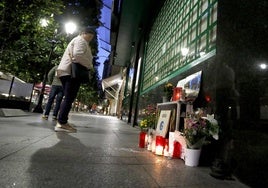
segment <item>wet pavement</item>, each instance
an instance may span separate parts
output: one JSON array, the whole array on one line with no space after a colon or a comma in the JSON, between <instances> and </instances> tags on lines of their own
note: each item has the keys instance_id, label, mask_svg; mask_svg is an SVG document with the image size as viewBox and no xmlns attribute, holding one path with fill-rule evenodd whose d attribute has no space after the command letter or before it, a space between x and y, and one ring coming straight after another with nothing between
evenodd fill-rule
<instances>
[{"instance_id":1,"label":"wet pavement","mask_svg":"<svg viewBox=\"0 0 268 188\"><path fill-rule=\"evenodd\" d=\"M131 126L117 117L107 116L92 115L84 113L72 113L70 116L70 123L74 124L77 129L77 133L58 133L54 132L54 128L55 122L51 120L52 115L48 120L42 120L41 114L27 113L27 116L13 117L0 117L0 188L23 187L24 188L48 187L117 187L181 187L200 188L217 187L217 188L226 187L241 188L248 187L234 178L234 180L221 180L213 178L209 174L211 170L207 167L191 167L185 166L184 161L180 159L170 159L166 157L156 155L149 151L138 147L139 128Z\"/></svg>"}]
</instances>

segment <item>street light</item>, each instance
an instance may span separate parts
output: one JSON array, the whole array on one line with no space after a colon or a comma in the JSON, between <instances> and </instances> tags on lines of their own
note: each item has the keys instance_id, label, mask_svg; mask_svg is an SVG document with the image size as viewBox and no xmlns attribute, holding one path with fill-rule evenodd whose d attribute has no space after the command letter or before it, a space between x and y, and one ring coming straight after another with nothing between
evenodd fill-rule
<instances>
[{"instance_id":1,"label":"street light","mask_svg":"<svg viewBox=\"0 0 268 188\"><path fill-rule=\"evenodd\" d=\"M72 34L76 31L77 27L76 24L70 21L71 22L67 22L65 25L65 30L67 34Z\"/></svg>"},{"instance_id":2,"label":"street light","mask_svg":"<svg viewBox=\"0 0 268 188\"><path fill-rule=\"evenodd\" d=\"M56 43L57 45L56 37L57 31L56 29L52 40L48 40L48 41L51 45L51 47L48 60L48 67L47 65L45 73L42 88L39 97L37 106L34 108L33 112L39 113L43 113L43 110L42 105L44 96L45 88L47 80L48 68L50 67L52 58L52 54L54 50ZM73 34L76 30L76 26L73 22L69 22L65 24L65 30L67 34ZM43 19L42 18L41 22L40 22L42 26L46 27L48 22Z\"/></svg>"},{"instance_id":3,"label":"street light","mask_svg":"<svg viewBox=\"0 0 268 188\"><path fill-rule=\"evenodd\" d=\"M263 63L259 64L259 67L263 70L265 70L267 68L267 64Z\"/></svg>"}]
</instances>

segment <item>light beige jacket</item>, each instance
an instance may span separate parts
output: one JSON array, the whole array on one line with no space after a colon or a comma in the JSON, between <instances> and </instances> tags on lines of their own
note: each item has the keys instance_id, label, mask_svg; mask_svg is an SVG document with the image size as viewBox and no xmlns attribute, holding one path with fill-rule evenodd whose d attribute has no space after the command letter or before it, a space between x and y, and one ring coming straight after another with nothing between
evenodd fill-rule
<instances>
[{"instance_id":1,"label":"light beige jacket","mask_svg":"<svg viewBox=\"0 0 268 188\"><path fill-rule=\"evenodd\" d=\"M59 77L72 74L71 73L71 62L72 64L71 56L73 59L73 61L81 64L89 69L93 70L93 66L92 61L93 58L90 47L89 47L88 43L83 37L79 35L73 39L72 40L68 45L63 55L59 65L57 69L57 76Z\"/></svg>"}]
</instances>

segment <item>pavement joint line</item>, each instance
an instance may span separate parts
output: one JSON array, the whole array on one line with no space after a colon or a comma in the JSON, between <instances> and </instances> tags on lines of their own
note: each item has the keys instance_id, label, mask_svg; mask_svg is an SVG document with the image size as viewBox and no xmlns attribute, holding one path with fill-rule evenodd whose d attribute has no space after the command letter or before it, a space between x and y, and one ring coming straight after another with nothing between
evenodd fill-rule
<instances>
[{"instance_id":1,"label":"pavement joint line","mask_svg":"<svg viewBox=\"0 0 268 188\"><path fill-rule=\"evenodd\" d=\"M46 138L47 138L52 135L55 133L53 133L51 134L46 136L34 142L24 146L21 148L17 150L7 154L7 155L4 156L0 158L0 161L20 151L21 151L29 146L39 142L45 139Z\"/></svg>"},{"instance_id":2,"label":"pavement joint line","mask_svg":"<svg viewBox=\"0 0 268 188\"><path fill-rule=\"evenodd\" d=\"M152 178L156 185L158 185L158 187L161 187L154 176L149 172L151 171L148 171L145 167L145 165L142 166L142 167L144 170L148 175L149 176Z\"/></svg>"}]
</instances>

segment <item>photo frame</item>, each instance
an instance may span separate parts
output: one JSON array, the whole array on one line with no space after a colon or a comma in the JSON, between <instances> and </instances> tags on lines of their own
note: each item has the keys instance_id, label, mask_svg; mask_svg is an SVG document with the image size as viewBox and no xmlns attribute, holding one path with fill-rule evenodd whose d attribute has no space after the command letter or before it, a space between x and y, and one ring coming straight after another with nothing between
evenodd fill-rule
<instances>
[{"instance_id":1,"label":"photo frame","mask_svg":"<svg viewBox=\"0 0 268 188\"><path fill-rule=\"evenodd\" d=\"M161 135L159 136L165 137L168 131L170 118L171 114L171 110L161 110L160 113L159 119L158 119L156 131L156 135Z\"/></svg>"}]
</instances>

